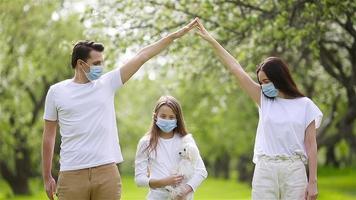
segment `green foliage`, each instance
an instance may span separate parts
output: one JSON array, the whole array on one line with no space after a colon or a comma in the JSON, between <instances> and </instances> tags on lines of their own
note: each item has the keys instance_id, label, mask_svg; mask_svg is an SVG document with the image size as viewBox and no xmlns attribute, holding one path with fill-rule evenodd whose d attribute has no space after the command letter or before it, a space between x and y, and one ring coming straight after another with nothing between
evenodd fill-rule
<instances>
[{"instance_id":1,"label":"green foliage","mask_svg":"<svg viewBox=\"0 0 356 200\"><path fill-rule=\"evenodd\" d=\"M0 46L2 50L0 53L0 80L1 112L0 125L1 129L0 134L0 161L6 161L7 166L13 171L15 167L15 158L20 158L24 156L21 152L15 153L15 149L24 148L29 149L32 163L33 174L39 174L42 129L43 123L42 116L45 96L49 86L54 83L72 76L72 71L70 67L70 54L73 42L83 37L83 30L78 15L61 10L61 5L57 2L22 1L18 0L16 1L2 1L0 5L0 19L1 23L0 42Z\"/></svg>"}]
</instances>

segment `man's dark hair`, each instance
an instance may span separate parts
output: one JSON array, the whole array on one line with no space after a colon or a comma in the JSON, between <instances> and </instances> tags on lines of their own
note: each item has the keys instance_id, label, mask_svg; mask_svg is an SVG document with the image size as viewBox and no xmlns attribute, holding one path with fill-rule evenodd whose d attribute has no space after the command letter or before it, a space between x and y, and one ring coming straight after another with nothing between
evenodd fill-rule
<instances>
[{"instance_id":1,"label":"man's dark hair","mask_svg":"<svg viewBox=\"0 0 356 200\"><path fill-rule=\"evenodd\" d=\"M97 52L102 52L104 51L104 47L103 44L91 41L85 40L87 41L80 41L75 44L73 48L72 54L72 58L71 62L72 68L75 68L76 66L77 60L80 59L86 61L90 57L89 55L92 50L99 51Z\"/></svg>"}]
</instances>

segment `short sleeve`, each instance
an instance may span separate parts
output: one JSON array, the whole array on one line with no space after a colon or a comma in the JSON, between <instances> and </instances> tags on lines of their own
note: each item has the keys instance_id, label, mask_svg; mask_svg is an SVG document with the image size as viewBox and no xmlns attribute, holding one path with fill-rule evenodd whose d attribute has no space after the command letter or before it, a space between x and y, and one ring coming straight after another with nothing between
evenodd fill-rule
<instances>
[{"instance_id":1,"label":"short sleeve","mask_svg":"<svg viewBox=\"0 0 356 200\"><path fill-rule=\"evenodd\" d=\"M43 119L51 121L56 121L57 119L57 109L55 103L55 91L53 87L51 86L48 91L46 97L45 103L44 114Z\"/></svg>"},{"instance_id":2,"label":"short sleeve","mask_svg":"<svg viewBox=\"0 0 356 200\"><path fill-rule=\"evenodd\" d=\"M120 88L123 84L121 77L121 75L120 68L117 68L113 70L109 72L108 72L101 77L103 78L101 78L104 83L105 84L106 84L114 91L115 91Z\"/></svg>"},{"instance_id":3,"label":"short sleeve","mask_svg":"<svg viewBox=\"0 0 356 200\"><path fill-rule=\"evenodd\" d=\"M314 120L315 122L315 127L318 128L320 127L323 115L320 109L315 105L313 101L309 99L308 103L307 104L306 109L305 128L307 128Z\"/></svg>"}]
</instances>

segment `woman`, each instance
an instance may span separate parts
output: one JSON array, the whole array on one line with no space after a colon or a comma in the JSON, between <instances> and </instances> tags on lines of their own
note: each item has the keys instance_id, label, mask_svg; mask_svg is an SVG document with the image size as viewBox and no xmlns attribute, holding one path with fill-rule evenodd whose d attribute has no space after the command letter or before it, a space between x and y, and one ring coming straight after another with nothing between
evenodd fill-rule
<instances>
[{"instance_id":1,"label":"woman","mask_svg":"<svg viewBox=\"0 0 356 200\"><path fill-rule=\"evenodd\" d=\"M321 124L322 114L318 107L308 98L303 95L298 89L290 74L286 63L279 58L275 57L270 57L263 61L258 67L257 71L258 83L254 81L244 70L238 62L212 37L198 19L198 34L210 44L221 62L228 67L231 72L237 79L239 84L242 88L252 99L259 106L259 120L255 142L254 155L253 161L256 165L252 183L252 199L316 199L317 195L317 155L316 130ZM304 164L308 164L309 170L309 180L307 180L306 172Z\"/></svg>"}]
</instances>

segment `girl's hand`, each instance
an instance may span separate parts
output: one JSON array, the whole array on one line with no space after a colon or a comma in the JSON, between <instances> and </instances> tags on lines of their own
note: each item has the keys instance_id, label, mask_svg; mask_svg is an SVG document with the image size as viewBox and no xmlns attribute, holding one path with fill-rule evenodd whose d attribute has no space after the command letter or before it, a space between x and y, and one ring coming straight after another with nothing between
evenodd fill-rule
<instances>
[{"instance_id":1,"label":"girl's hand","mask_svg":"<svg viewBox=\"0 0 356 200\"><path fill-rule=\"evenodd\" d=\"M189 23L189 24L175 32L170 35L174 38L172 39L176 39L181 37L187 33L193 28L196 26L197 26L197 22L198 18L196 18Z\"/></svg>"},{"instance_id":2,"label":"girl's hand","mask_svg":"<svg viewBox=\"0 0 356 200\"><path fill-rule=\"evenodd\" d=\"M186 200L186 197L183 197L179 196L174 200Z\"/></svg>"},{"instance_id":3,"label":"girl's hand","mask_svg":"<svg viewBox=\"0 0 356 200\"><path fill-rule=\"evenodd\" d=\"M166 178L162 179L162 183L164 186L168 186L169 185L173 186L177 185L181 183L184 177L181 175L173 175L171 176L170 176Z\"/></svg>"},{"instance_id":4,"label":"girl's hand","mask_svg":"<svg viewBox=\"0 0 356 200\"><path fill-rule=\"evenodd\" d=\"M307 186L307 188L305 194L305 200L315 200L317 199L318 191L317 186L317 182L309 182Z\"/></svg>"},{"instance_id":5,"label":"girl's hand","mask_svg":"<svg viewBox=\"0 0 356 200\"><path fill-rule=\"evenodd\" d=\"M209 33L202 24L198 18L197 21L197 29L198 31L196 33L205 40L209 42L213 42L215 40Z\"/></svg>"},{"instance_id":6,"label":"girl's hand","mask_svg":"<svg viewBox=\"0 0 356 200\"><path fill-rule=\"evenodd\" d=\"M191 187L192 186L190 186L186 184L187 185L181 186L179 188L180 191L179 194L176 198L175 200L185 200L188 194L194 191L193 190Z\"/></svg>"}]
</instances>

